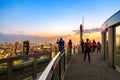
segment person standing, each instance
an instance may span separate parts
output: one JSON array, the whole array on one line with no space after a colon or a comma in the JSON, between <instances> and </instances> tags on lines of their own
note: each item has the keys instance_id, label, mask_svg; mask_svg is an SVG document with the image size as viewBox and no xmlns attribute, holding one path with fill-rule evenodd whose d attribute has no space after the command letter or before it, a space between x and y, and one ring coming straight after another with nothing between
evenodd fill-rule
<instances>
[{"instance_id":1,"label":"person standing","mask_svg":"<svg viewBox=\"0 0 120 80\"><path fill-rule=\"evenodd\" d=\"M64 45L65 43L63 39L61 37L58 44L60 53L62 50L64 50Z\"/></svg>"},{"instance_id":2,"label":"person standing","mask_svg":"<svg viewBox=\"0 0 120 80\"><path fill-rule=\"evenodd\" d=\"M96 41L94 39L92 43L93 52L95 52L96 48Z\"/></svg>"},{"instance_id":3,"label":"person standing","mask_svg":"<svg viewBox=\"0 0 120 80\"><path fill-rule=\"evenodd\" d=\"M83 38L81 42L81 48L83 54L84 52L84 43Z\"/></svg>"},{"instance_id":4,"label":"person standing","mask_svg":"<svg viewBox=\"0 0 120 80\"><path fill-rule=\"evenodd\" d=\"M97 53L101 53L101 44L98 40L97 47Z\"/></svg>"},{"instance_id":5,"label":"person standing","mask_svg":"<svg viewBox=\"0 0 120 80\"><path fill-rule=\"evenodd\" d=\"M88 55L88 60L90 63L90 48L89 39L86 39L86 41L84 45L85 52L83 60L85 61L86 59L86 55Z\"/></svg>"},{"instance_id":6,"label":"person standing","mask_svg":"<svg viewBox=\"0 0 120 80\"><path fill-rule=\"evenodd\" d=\"M72 48L72 42L70 38L68 44L68 49L70 57L70 61L71 60Z\"/></svg>"},{"instance_id":7,"label":"person standing","mask_svg":"<svg viewBox=\"0 0 120 80\"><path fill-rule=\"evenodd\" d=\"M71 38L68 43L68 49L72 49L72 43Z\"/></svg>"}]
</instances>

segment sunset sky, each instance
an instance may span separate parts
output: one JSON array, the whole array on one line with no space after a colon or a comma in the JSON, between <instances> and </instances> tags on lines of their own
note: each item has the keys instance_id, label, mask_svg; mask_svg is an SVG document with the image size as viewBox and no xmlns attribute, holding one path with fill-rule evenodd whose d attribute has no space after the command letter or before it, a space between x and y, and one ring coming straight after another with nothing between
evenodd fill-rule
<instances>
[{"instance_id":1,"label":"sunset sky","mask_svg":"<svg viewBox=\"0 0 120 80\"><path fill-rule=\"evenodd\" d=\"M120 0L0 0L0 32L3 36L3 34L12 35L20 35L33 36L49 38L67 36L73 36L70 38L74 38L74 40L79 39L79 36L77 30L79 30L79 26L82 22L82 17L84 17L84 24L85 34L84 32L85 37L91 37L89 36L99 37L93 32L98 32L96 33L100 35L100 28L104 21L107 19L120 9Z\"/></svg>"}]
</instances>

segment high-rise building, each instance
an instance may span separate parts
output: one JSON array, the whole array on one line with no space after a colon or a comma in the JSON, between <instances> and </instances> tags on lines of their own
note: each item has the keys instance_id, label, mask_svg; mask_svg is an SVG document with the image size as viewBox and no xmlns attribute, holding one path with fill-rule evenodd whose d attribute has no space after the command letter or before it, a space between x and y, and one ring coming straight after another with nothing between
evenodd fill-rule
<instances>
[{"instance_id":1,"label":"high-rise building","mask_svg":"<svg viewBox=\"0 0 120 80\"><path fill-rule=\"evenodd\" d=\"M23 44L23 53L25 54L29 54L30 45L28 44L30 44L28 40L26 41L24 41Z\"/></svg>"}]
</instances>

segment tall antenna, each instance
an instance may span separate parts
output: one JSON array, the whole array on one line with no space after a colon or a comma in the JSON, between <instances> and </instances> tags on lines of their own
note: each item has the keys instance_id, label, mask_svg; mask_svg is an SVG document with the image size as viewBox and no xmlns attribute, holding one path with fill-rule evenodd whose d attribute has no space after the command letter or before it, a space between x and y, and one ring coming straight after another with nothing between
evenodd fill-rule
<instances>
[{"instance_id":1,"label":"tall antenna","mask_svg":"<svg viewBox=\"0 0 120 80\"><path fill-rule=\"evenodd\" d=\"M82 25L84 29L84 15L82 18Z\"/></svg>"},{"instance_id":2,"label":"tall antenna","mask_svg":"<svg viewBox=\"0 0 120 80\"><path fill-rule=\"evenodd\" d=\"M83 33L84 21L84 17L82 17L82 24L80 24L80 46L82 42L83 37L82 39ZM79 50L83 52L83 49ZM82 46L79 47L82 48Z\"/></svg>"}]
</instances>

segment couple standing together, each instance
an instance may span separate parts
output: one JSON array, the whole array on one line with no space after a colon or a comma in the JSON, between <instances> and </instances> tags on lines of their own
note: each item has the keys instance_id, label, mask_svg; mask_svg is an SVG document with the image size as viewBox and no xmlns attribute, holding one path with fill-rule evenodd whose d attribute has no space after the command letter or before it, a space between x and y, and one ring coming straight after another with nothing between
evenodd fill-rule
<instances>
[{"instance_id":1,"label":"couple standing together","mask_svg":"<svg viewBox=\"0 0 120 80\"><path fill-rule=\"evenodd\" d=\"M57 42L59 49L60 52L64 50L65 43L63 39L61 37L59 41L58 39ZM68 46L68 47L71 51L72 47L72 41L73 40L69 39Z\"/></svg>"}]
</instances>

